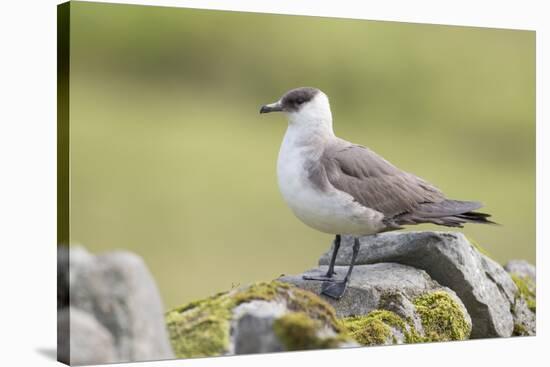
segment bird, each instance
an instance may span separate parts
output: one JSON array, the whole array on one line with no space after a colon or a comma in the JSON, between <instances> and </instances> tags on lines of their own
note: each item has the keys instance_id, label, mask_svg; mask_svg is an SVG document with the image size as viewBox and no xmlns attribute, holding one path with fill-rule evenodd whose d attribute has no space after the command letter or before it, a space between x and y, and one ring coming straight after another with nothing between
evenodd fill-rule
<instances>
[{"instance_id":1,"label":"bird","mask_svg":"<svg viewBox=\"0 0 550 367\"><path fill-rule=\"evenodd\" d=\"M462 227L467 223L496 224L488 219L492 215L476 211L484 205L480 202L448 199L440 189L422 178L400 169L367 147L347 141L336 136L333 129L333 120L328 96L316 87L300 87L287 92L276 102L260 106L260 114L282 112L287 116L288 124L277 159L277 181L283 199L297 218L307 225L321 232L335 235L330 263L326 274L319 276L304 275L305 279L322 281L321 294L337 300L343 296L350 278L360 246L359 237L374 235L384 232L403 229L405 225L415 225L425 223L451 227ZM353 236L352 258L344 278L336 280L334 266L343 235Z\"/></svg>"}]
</instances>

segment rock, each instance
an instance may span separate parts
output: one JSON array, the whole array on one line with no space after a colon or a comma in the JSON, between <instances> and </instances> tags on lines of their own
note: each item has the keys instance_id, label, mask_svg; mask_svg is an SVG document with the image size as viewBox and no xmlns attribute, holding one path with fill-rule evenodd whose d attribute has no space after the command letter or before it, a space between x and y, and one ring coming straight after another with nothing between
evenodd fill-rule
<instances>
[{"instance_id":1,"label":"rock","mask_svg":"<svg viewBox=\"0 0 550 367\"><path fill-rule=\"evenodd\" d=\"M513 304L512 311L514 318L514 335L519 336L531 336L536 335L536 270L534 266L523 260L512 260L504 266L504 270L508 271L518 290Z\"/></svg>"},{"instance_id":2,"label":"rock","mask_svg":"<svg viewBox=\"0 0 550 367\"><path fill-rule=\"evenodd\" d=\"M515 274L522 277L527 277L531 278L533 282L536 282L536 270L535 266L524 260L511 260L506 264L504 265L504 269L511 274Z\"/></svg>"},{"instance_id":3,"label":"rock","mask_svg":"<svg viewBox=\"0 0 550 367\"><path fill-rule=\"evenodd\" d=\"M282 303L278 303L260 300L254 300L250 302L243 303L233 309L233 321L231 329L234 330L234 348L233 353L238 354L263 353L283 351L284 347L282 343L274 332L273 327L274 321L284 315L287 311L286 306Z\"/></svg>"},{"instance_id":4,"label":"rock","mask_svg":"<svg viewBox=\"0 0 550 367\"><path fill-rule=\"evenodd\" d=\"M177 357L182 358L272 352L287 350L318 349L357 345L343 335L343 330L331 306L313 294L285 283L274 281L269 283L258 283L223 293L173 309L166 314L166 321L170 334L172 345Z\"/></svg>"},{"instance_id":5,"label":"rock","mask_svg":"<svg viewBox=\"0 0 550 367\"><path fill-rule=\"evenodd\" d=\"M471 319L463 304L453 291L438 284L424 271L409 266L393 263L380 263L369 265L359 265L355 267L346 292L339 301L323 296L321 297L335 308L337 316L342 319L349 332L360 343L365 345L380 344L396 344L426 341L461 340L469 337L471 328ZM328 266L321 266L305 273L293 276L283 276L278 280L293 284L316 294L320 294L322 282L303 279L303 275L318 275L326 273ZM336 266L337 277L343 277L348 267ZM436 318L440 324L434 326L434 309L439 313ZM430 306L423 305L430 299Z\"/></svg>"},{"instance_id":6,"label":"rock","mask_svg":"<svg viewBox=\"0 0 550 367\"><path fill-rule=\"evenodd\" d=\"M68 348L69 344L62 344L62 348L58 350L58 358L61 362L73 365L96 364L109 363L116 359L117 353L114 347L114 341L110 332L91 315L76 308L69 307L58 310L58 327L63 330L70 330L70 349Z\"/></svg>"},{"instance_id":7,"label":"rock","mask_svg":"<svg viewBox=\"0 0 550 367\"><path fill-rule=\"evenodd\" d=\"M116 352L110 363L130 361L138 361L168 359L173 357L164 320L163 305L156 285L143 260L137 255L122 251L114 251L94 256L79 246L71 246L70 251L69 282L71 310L79 309L93 316L112 336L113 345ZM81 334L71 333L71 340ZM77 358L76 352L71 350L71 357ZM58 275L58 279L65 279L66 275ZM58 294L58 298L64 299L63 294Z\"/></svg>"},{"instance_id":8,"label":"rock","mask_svg":"<svg viewBox=\"0 0 550 367\"><path fill-rule=\"evenodd\" d=\"M536 314L525 299L519 296L513 306L512 310L514 317L514 329L513 336L532 336L536 335Z\"/></svg>"},{"instance_id":9,"label":"rock","mask_svg":"<svg viewBox=\"0 0 550 367\"><path fill-rule=\"evenodd\" d=\"M500 336L505 337L512 335L514 327L514 319L511 311L518 289L510 277L500 265L478 251L461 233L447 232L391 232L360 238L361 245L356 264L362 265L384 262L392 262L411 266L424 270L438 283L453 290L462 301L472 319L472 338L496 337ZM336 264L347 265L351 258L352 239L344 235ZM332 249L321 257L319 264L328 264Z\"/></svg>"},{"instance_id":10,"label":"rock","mask_svg":"<svg viewBox=\"0 0 550 367\"><path fill-rule=\"evenodd\" d=\"M326 273L332 249L321 257L318 267L298 275L283 276L269 283L257 283L226 292L176 308L163 315L163 307L156 286L143 261L137 256L127 252L117 251L95 256L78 246L58 247L58 334L71 343L60 343L59 360L76 364L92 364L167 359L176 357L181 358L332 348L457 340L486 337L536 334L536 274L534 265L518 260L510 261L504 268L483 254L460 233L431 232L383 233L360 239L361 247L353 274L345 294L339 301L319 295L323 282L302 279L304 274L317 275ZM344 237L336 263L336 278L342 278L347 271L351 256L352 238Z\"/></svg>"}]
</instances>

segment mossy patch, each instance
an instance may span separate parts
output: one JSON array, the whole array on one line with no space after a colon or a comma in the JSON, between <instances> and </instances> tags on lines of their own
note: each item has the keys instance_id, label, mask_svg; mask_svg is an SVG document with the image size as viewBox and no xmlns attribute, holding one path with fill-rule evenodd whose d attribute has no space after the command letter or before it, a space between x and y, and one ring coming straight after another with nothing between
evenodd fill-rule
<instances>
[{"instance_id":1,"label":"mossy patch","mask_svg":"<svg viewBox=\"0 0 550 367\"><path fill-rule=\"evenodd\" d=\"M312 319L309 315L304 312L290 312L274 321L273 328L274 332L287 350L298 350L319 349L334 348L347 339L342 335L337 335L333 337L319 337L319 331L323 329L323 324L320 320Z\"/></svg>"},{"instance_id":2,"label":"mossy patch","mask_svg":"<svg viewBox=\"0 0 550 367\"><path fill-rule=\"evenodd\" d=\"M403 334L405 343L416 343L429 341L418 333L411 320L406 320L395 313L391 311L380 309L372 311L364 316L356 316L343 319L343 323L346 327L347 333L359 343L365 345L374 345L387 344L390 337L393 345L399 342L394 334L393 336L392 328L397 330Z\"/></svg>"},{"instance_id":3,"label":"mossy patch","mask_svg":"<svg viewBox=\"0 0 550 367\"><path fill-rule=\"evenodd\" d=\"M512 272L511 277L515 284L518 289L517 297L523 298L525 301L528 307L532 312L536 313L536 286L534 280L527 276L521 276Z\"/></svg>"},{"instance_id":4,"label":"mossy patch","mask_svg":"<svg viewBox=\"0 0 550 367\"><path fill-rule=\"evenodd\" d=\"M460 307L452 297L445 292L439 291L422 295L414 299L413 303L422 322L425 334L420 335L410 320L406 320L390 310L375 310L364 316L350 317L338 319L332 306L313 293L282 282L275 281L266 283L256 283L248 287L229 291L173 309L166 314L166 322L175 354L179 358L184 358L221 355L228 352L230 347L230 331L233 309L240 304L257 300L284 302L290 312L274 321L273 329L287 350L295 350L333 348L352 338L364 345L378 345L399 342L394 334L396 330L402 333L407 343L434 341L459 340L468 338L471 330Z\"/></svg>"},{"instance_id":5,"label":"mossy patch","mask_svg":"<svg viewBox=\"0 0 550 367\"><path fill-rule=\"evenodd\" d=\"M530 335L526 327L522 324L517 323L513 325L515 326L514 327L512 335L515 336L525 336Z\"/></svg>"},{"instance_id":6,"label":"mossy patch","mask_svg":"<svg viewBox=\"0 0 550 367\"><path fill-rule=\"evenodd\" d=\"M413 303L416 307L416 311L421 319L424 332L424 341L436 341L465 340L470 336L471 326L467 321L461 308L457 302L447 293L443 291L437 291L424 294L414 299Z\"/></svg>"},{"instance_id":7,"label":"mossy patch","mask_svg":"<svg viewBox=\"0 0 550 367\"><path fill-rule=\"evenodd\" d=\"M386 310L375 310L364 316L356 316L344 318L342 321L347 330L348 334L358 342L363 345L376 345L387 344L389 339L392 335L391 325L405 331L405 323L396 313Z\"/></svg>"},{"instance_id":8,"label":"mossy patch","mask_svg":"<svg viewBox=\"0 0 550 367\"><path fill-rule=\"evenodd\" d=\"M471 326L467 321L459 304L447 293L443 291L426 293L414 299L413 303L422 323L424 334L420 334L415 328L412 320L406 320L392 311L380 309L372 311L366 315L362 316L347 317L342 320L348 334L361 344L366 345L376 345L392 343L398 343L393 328L403 334L405 343L416 343L467 339L471 331Z\"/></svg>"},{"instance_id":9,"label":"mossy patch","mask_svg":"<svg viewBox=\"0 0 550 367\"><path fill-rule=\"evenodd\" d=\"M267 283L257 283L234 295L236 305L254 300L263 300L267 301L278 300L284 300L289 310L296 312L305 312L311 318L321 321L330 326L336 331L343 331L342 326L332 306L313 293L283 282L275 281Z\"/></svg>"},{"instance_id":10,"label":"mossy patch","mask_svg":"<svg viewBox=\"0 0 550 367\"><path fill-rule=\"evenodd\" d=\"M219 294L203 300L195 301L167 312L166 321L173 349L178 358L184 358L221 355L228 352L230 344L230 325L232 317L232 310L240 304L256 300L284 302L293 315L279 323L278 331L285 335L289 348L295 349L300 348L300 344L293 345L292 335L295 329L306 326L305 321L300 323L298 317L303 315L310 320L310 326L330 326L338 335L344 329L336 317L334 308L314 294L289 284L277 281L256 283L246 287ZM336 340L314 341L311 337L301 344L313 345L317 343L315 348L327 347Z\"/></svg>"},{"instance_id":11,"label":"mossy patch","mask_svg":"<svg viewBox=\"0 0 550 367\"><path fill-rule=\"evenodd\" d=\"M185 358L211 356L216 356L224 353L227 349L229 345L229 332L230 326L231 310L234 306L234 300L226 293L214 296L201 301L193 302L168 312L166 315L166 322L175 355L180 358Z\"/></svg>"},{"instance_id":12,"label":"mossy patch","mask_svg":"<svg viewBox=\"0 0 550 367\"><path fill-rule=\"evenodd\" d=\"M319 320L333 328L335 332L340 332L344 331L342 324L337 317L334 309L330 304L311 292L298 288L294 288L291 292L287 293L289 296L287 300L287 306L290 310L300 312L305 312L312 318Z\"/></svg>"},{"instance_id":13,"label":"mossy patch","mask_svg":"<svg viewBox=\"0 0 550 367\"><path fill-rule=\"evenodd\" d=\"M239 291L233 297L236 305L254 300L261 300L270 301L278 297L285 297L286 291L292 287L289 284L277 281L273 281L268 283L264 282L255 283L244 289Z\"/></svg>"}]
</instances>

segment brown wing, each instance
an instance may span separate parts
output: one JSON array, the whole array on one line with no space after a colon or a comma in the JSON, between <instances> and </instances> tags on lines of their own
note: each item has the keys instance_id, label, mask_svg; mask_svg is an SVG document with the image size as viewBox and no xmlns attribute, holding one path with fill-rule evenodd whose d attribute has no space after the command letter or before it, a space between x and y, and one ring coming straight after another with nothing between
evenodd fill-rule
<instances>
[{"instance_id":1,"label":"brown wing","mask_svg":"<svg viewBox=\"0 0 550 367\"><path fill-rule=\"evenodd\" d=\"M358 202L363 205L383 213L386 217L390 218L400 214L413 212L421 203L437 203L445 200L444 195L437 188L426 181L409 173L402 171L366 147L350 144L340 140L337 144L329 145L322 155L319 168L326 173L326 177L329 183L336 188L349 194Z\"/></svg>"}]
</instances>

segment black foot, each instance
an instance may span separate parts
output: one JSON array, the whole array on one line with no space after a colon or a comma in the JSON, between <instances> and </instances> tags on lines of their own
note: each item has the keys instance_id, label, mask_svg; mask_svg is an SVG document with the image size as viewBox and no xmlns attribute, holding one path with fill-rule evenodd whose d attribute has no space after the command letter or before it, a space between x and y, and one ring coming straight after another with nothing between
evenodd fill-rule
<instances>
[{"instance_id":1,"label":"black foot","mask_svg":"<svg viewBox=\"0 0 550 367\"><path fill-rule=\"evenodd\" d=\"M322 284L322 289L321 294L325 295L331 298L338 300L343 296L345 291L347 287L347 281L334 281L330 282L326 282Z\"/></svg>"},{"instance_id":2,"label":"black foot","mask_svg":"<svg viewBox=\"0 0 550 367\"><path fill-rule=\"evenodd\" d=\"M332 276L330 277L325 274L326 275L304 275L301 277L305 280L323 281L328 282L332 282L336 281L336 278Z\"/></svg>"}]
</instances>

